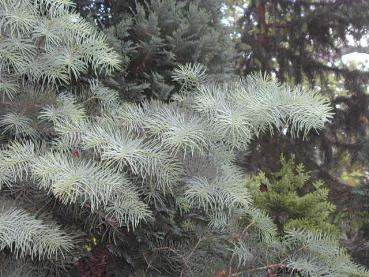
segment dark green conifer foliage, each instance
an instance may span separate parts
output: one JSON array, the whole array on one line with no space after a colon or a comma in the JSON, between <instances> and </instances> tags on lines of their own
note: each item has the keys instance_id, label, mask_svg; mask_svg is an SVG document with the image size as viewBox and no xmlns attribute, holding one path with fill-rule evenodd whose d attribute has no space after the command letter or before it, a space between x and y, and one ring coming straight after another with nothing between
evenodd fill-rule
<instances>
[{"instance_id":1,"label":"dark green conifer foliage","mask_svg":"<svg viewBox=\"0 0 369 277\"><path fill-rule=\"evenodd\" d=\"M110 6L111 14L106 15L96 8L87 12L86 16L91 15L97 18L101 17L105 20L109 16L115 15L110 24L102 24L103 29L109 27L106 31L117 51L124 57L125 70L119 73L110 84L120 90L124 90L129 96L140 97L142 92L147 96L164 100L168 100L171 94L175 92L174 87L175 83L171 80L171 72L179 65L189 63L200 63L206 66L208 74L215 74L217 79L225 79L232 70L231 67L233 46L229 31L221 22L222 17L221 10L221 1L215 0L184 1L168 0L151 0L147 1L138 1L130 6L125 8L114 5ZM80 8L89 7L89 2L85 2ZM104 7L109 7L106 2Z\"/></svg>"},{"instance_id":2,"label":"dark green conifer foliage","mask_svg":"<svg viewBox=\"0 0 369 277\"><path fill-rule=\"evenodd\" d=\"M342 55L358 52L362 54L369 54L367 43L369 31L369 1L363 0L352 1L348 0L305 0L301 1L285 0L278 1L270 0L230 1L231 5L243 6L243 13L238 23L241 38L238 44L239 72L244 75L254 71L273 72L280 81L314 87L330 97L335 116L330 126L323 132L307 141L291 140L283 135L273 139L263 138L260 147L252 147L252 160L260 163L249 163L256 168L270 168L277 164L280 153L295 153L297 158L305 164L308 169L318 174L330 188L332 199L335 199L338 210L349 209L353 212L365 209L366 198L355 197L367 195L368 179L365 174L369 167L368 143L369 101L367 90L369 82L369 74L367 68L343 62ZM368 261L368 255L362 256L364 252L361 247L369 238L368 225L356 233L357 240L351 248L360 256L362 261ZM363 184L353 189L349 179L356 179L354 184ZM349 165L342 160L343 156L349 157ZM348 174L354 177L345 178ZM368 220L363 217L363 223ZM361 60L355 62L360 65Z\"/></svg>"},{"instance_id":3,"label":"dark green conifer foliage","mask_svg":"<svg viewBox=\"0 0 369 277\"><path fill-rule=\"evenodd\" d=\"M343 166L339 157L347 150L352 156L353 162L360 161L364 166L369 162L366 153L368 121L368 96L366 92L369 79L368 72L353 68L341 61L342 55L354 52L368 53L368 47L352 46L352 40L358 43L368 35L369 23L367 12L369 8L369 2L364 0L352 1L348 0L336 1L315 0L297 1L251 0L244 7L244 13L238 23L241 36L237 49L239 60L239 72L246 75L251 72L261 70L269 73L273 72L280 81L307 86L316 87L324 94L330 97L336 115L331 125L317 137L308 142L298 142L301 147L285 140L283 135L278 141L272 141L273 146L280 146L284 150L293 149L300 160L304 160L304 164L312 169L318 169L321 176L334 185L332 189L338 192L344 190L342 182L337 185L338 176L331 176ZM280 156L279 148L276 155L269 155L275 165Z\"/></svg>"}]
</instances>

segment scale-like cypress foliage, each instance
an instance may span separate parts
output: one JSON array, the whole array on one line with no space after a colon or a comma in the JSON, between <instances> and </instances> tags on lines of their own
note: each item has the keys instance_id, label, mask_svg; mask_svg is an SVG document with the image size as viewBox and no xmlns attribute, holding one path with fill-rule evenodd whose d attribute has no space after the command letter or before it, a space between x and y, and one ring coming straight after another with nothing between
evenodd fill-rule
<instances>
[{"instance_id":1,"label":"scale-like cypress foliage","mask_svg":"<svg viewBox=\"0 0 369 277\"><path fill-rule=\"evenodd\" d=\"M252 176L247 182L247 186L253 195L254 205L261 209L266 211L271 215L282 233L284 229L299 228L304 228L317 231L322 231L333 235L338 233L338 227L329 222L329 217L335 209L334 205L328 201L328 195L329 191L321 180L313 182L309 182L311 177L309 172L307 172L302 164L296 164L293 156L288 161L281 155L281 169L273 173L269 179L264 172L260 172L256 175Z\"/></svg>"}]
</instances>

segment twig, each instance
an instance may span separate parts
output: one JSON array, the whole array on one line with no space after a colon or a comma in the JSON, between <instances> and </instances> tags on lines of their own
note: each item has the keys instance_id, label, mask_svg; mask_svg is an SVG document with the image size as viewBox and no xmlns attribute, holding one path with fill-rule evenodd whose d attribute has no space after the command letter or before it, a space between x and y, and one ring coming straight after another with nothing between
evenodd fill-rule
<instances>
[{"instance_id":1,"label":"twig","mask_svg":"<svg viewBox=\"0 0 369 277\"><path fill-rule=\"evenodd\" d=\"M277 264L273 264L261 267L256 268L249 270L246 271L248 272L252 272L264 270L270 270L281 269L288 268L288 265L284 263L279 263ZM245 272L243 271L239 271L241 272L234 273L228 276L230 277L234 277L239 276Z\"/></svg>"},{"instance_id":2,"label":"twig","mask_svg":"<svg viewBox=\"0 0 369 277\"><path fill-rule=\"evenodd\" d=\"M194 253L194 252L198 247L200 243L204 240L203 238L199 238L197 243L196 244L193 248L191 252L187 255L186 260L188 261Z\"/></svg>"},{"instance_id":3,"label":"twig","mask_svg":"<svg viewBox=\"0 0 369 277\"><path fill-rule=\"evenodd\" d=\"M118 223L114 220L110 218L105 214L102 212L98 210L95 210L94 213L95 213L101 217L105 223L110 226L118 233L123 236L126 235L118 228L120 227ZM91 206L88 204L86 203L82 206L86 208L87 208L91 210ZM128 228L127 228L128 230L130 229Z\"/></svg>"},{"instance_id":4,"label":"twig","mask_svg":"<svg viewBox=\"0 0 369 277\"><path fill-rule=\"evenodd\" d=\"M239 241L244 239L247 233L247 232L251 226L252 226L257 222L254 220L252 220L243 230L239 236L238 239ZM232 273L232 267L233 261L235 257L235 253L232 254L229 264L228 275L229 276L233 276Z\"/></svg>"},{"instance_id":5,"label":"twig","mask_svg":"<svg viewBox=\"0 0 369 277\"><path fill-rule=\"evenodd\" d=\"M155 251L155 250L159 251L164 250L169 251L173 253L179 257L182 261L186 268L187 269L192 272L192 271L189 265L189 261L190 259L193 255L195 251L199 246L202 241L204 240L203 238L199 238L197 242L190 252L187 256L185 256L181 254L176 250L170 247L162 247L152 249ZM184 268L181 272L180 276L183 276L184 272ZM150 265L149 263L148 265Z\"/></svg>"}]
</instances>

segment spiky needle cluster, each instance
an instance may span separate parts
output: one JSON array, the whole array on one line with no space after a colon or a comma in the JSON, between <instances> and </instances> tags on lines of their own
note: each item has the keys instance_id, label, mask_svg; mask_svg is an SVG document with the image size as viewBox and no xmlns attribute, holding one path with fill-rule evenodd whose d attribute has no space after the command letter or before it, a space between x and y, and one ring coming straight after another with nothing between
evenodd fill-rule
<instances>
[{"instance_id":1,"label":"spiky needle cluster","mask_svg":"<svg viewBox=\"0 0 369 277\"><path fill-rule=\"evenodd\" d=\"M116 230L138 228L140 224L152 219L153 206L149 204L153 198L159 200L169 196L175 198L177 208L185 213L190 211L202 216L211 230L225 230L229 222L241 212L249 215L262 236L262 243L270 242L275 232L273 224L262 212L251 207L251 198L244 185L243 174L234 162L236 150L245 148L250 140L261 132L271 131L288 126L292 135L306 134L313 129L320 130L332 115L326 100L313 93L283 86L264 76L252 76L244 80L223 84L209 84L201 66L185 66L174 72L174 77L182 86L182 96L167 105L156 100L139 104L122 103L117 93L91 78L108 74L119 67L119 58L108 46L103 36L73 11L73 6L69 0L0 0L0 26L1 30L0 53L1 59L0 92L2 96L0 125L3 136L3 146L0 152L0 250L6 250L8 254L1 259L11 261L10 256L31 260L61 260L71 255L76 245L73 235L53 210L45 217L42 207L62 207L67 211L88 211L92 221L97 219ZM234 243L234 256L238 258L240 267L247 265L248 249L241 239ZM304 272L303 260L290 259L286 265L289 269ZM295 240L295 233L291 233L287 238L295 244L302 242Z\"/></svg>"}]
</instances>

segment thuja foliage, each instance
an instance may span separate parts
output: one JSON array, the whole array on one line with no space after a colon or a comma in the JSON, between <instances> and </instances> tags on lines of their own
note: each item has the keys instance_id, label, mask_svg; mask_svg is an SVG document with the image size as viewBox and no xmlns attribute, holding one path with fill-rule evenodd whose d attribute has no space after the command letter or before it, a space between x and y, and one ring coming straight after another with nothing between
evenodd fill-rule
<instances>
[{"instance_id":1,"label":"thuja foliage","mask_svg":"<svg viewBox=\"0 0 369 277\"><path fill-rule=\"evenodd\" d=\"M306 136L310 130L321 130L332 115L326 99L313 92L284 86L264 76L251 76L245 79L228 83L211 83L201 65L185 65L174 71L173 78L180 88L180 94L170 103L151 101L135 104L123 102L116 91L103 86L98 80L120 66L119 56L106 44L106 38L74 12L72 3L67 0L0 0L2 38L0 42L1 66L1 118L2 146L0 152L0 255L1 276L68 276L73 260L77 270L86 274L81 257L92 245L101 250L102 256L94 258L93 274L102 273L104 266L115 262L121 267L112 269L108 276L209 276L217 274L228 276L271 276L278 274L312 276L366 276L365 270L352 263L349 257L330 236L307 230L293 229L280 239L272 220L263 212L253 206L251 193L244 187L244 175L235 163L237 151L244 149L255 136L287 127L292 136Z\"/></svg>"},{"instance_id":2,"label":"thuja foliage","mask_svg":"<svg viewBox=\"0 0 369 277\"><path fill-rule=\"evenodd\" d=\"M267 212L271 215L276 224L282 233L286 229L300 228L302 227L310 230L321 231L330 234L338 234L338 228L329 222L329 217L335 209L334 205L328 201L328 189L324 187L324 183L319 180L314 182L310 181L310 174L305 169L303 164L296 164L293 156L288 160L282 155L280 160L281 164L281 169L273 174L268 178L264 172L260 172L254 176L247 180L247 186L252 194L255 206Z\"/></svg>"}]
</instances>

